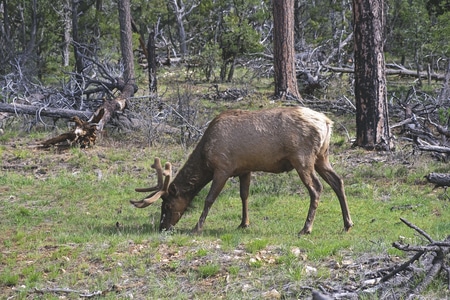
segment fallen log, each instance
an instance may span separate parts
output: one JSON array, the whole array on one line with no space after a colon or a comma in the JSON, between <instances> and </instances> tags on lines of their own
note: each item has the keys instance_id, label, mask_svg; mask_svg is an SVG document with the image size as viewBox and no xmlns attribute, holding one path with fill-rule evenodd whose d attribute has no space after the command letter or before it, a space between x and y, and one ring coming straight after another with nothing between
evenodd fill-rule
<instances>
[{"instance_id":1,"label":"fallen log","mask_svg":"<svg viewBox=\"0 0 450 300\"><path fill-rule=\"evenodd\" d=\"M16 104L14 103L12 104L0 102L0 112L4 112L18 114L23 114L43 116L50 117L70 119L75 116L81 119L88 119L94 114L89 111L82 111L66 109L36 106L32 105Z\"/></svg>"},{"instance_id":2,"label":"fallen log","mask_svg":"<svg viewBox=\"0 0 450 300\"><path fill-rule=\"evenodd\" d=\"M405 68L401 68L397 69L386 69L385 74L386 75L391 75L408 76L426 79L430 79L440 81L444 81L445 79L445 74L433 73L422 71L419 72L415 70L409 70ZM329 70L333 72L342 73L354 73L354 69L353 68L345 67L336 67L328 65L323 66Z\"/></svg>"},{"instance_id":3,"label":"fallen log","mask_svg":"<svg viewBox=\"0 0 450 300\"><path fill-rule=\"evenodd\" d=\"M433 145L417 145L418 148L423 151L437 152L440 153L450 154L450 149L449 147Z\"/></svg>"},{"instance_id":4,"label":"fallen log","mask_svg":"<svg viewBox=\"0 0 450 300\"><path fill-rule=\"evenodd\" d=\"M435 188L440 187L449 187L450 185L450 173L436 173L432 172L425 176L425 177L429 183L435 184Z\"/></svg>"}]
</instances>

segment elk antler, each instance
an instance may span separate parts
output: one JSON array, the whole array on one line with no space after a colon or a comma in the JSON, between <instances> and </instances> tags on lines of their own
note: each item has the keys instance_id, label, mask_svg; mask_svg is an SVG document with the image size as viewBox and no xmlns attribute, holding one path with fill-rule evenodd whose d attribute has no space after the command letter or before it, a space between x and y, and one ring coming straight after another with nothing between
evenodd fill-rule
<instances>
[{"instance_id":1,"label":"elk antler","mask_svg":"<svg viewBox=\"0 0 450 300\"><path fill-rule=\"evenodd\" d=\"M147 188L136 188L135 191L138 192L148 192L157 190L161 190L161 189L163 185L163 172L160 160L159 158L155 158L153 165L151 165L152 168L156 170L157 176L157 185L153 187Z\"/></svg>"},{"instance_id":2,"label":"elk antler","mask_svg":"<svg viewBox=\"0 0 450 300\"><path fill-rule=\"evenodd\" d=\"M135 191L138 192L142 192L157 191L142 200L136 201L131 200L130 203L132 203L135 207L142 208L146 207L155 202L162 196L168 193L168 189L171 179L172 173L171 164L170 162L166 162L164 172L159 158L155 158L154 163L151 167L155 169L157 173L157 185L153 187L147 188L136 188ZM163 176L165 177L163 181Z\"/></svg>"}]
</instances>

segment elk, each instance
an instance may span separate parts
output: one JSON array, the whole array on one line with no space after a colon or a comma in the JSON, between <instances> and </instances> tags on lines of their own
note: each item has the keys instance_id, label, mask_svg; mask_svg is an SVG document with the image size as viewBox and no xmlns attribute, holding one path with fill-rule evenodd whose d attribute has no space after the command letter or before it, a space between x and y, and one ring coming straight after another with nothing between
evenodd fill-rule
<instances>
[{"instance_id":1,"label":"elk","mask_svg":"<svg viewBox=\"0 0 450 300\"><path fill-rule=\"evenodd\" d=\"M136 189L137 192L154 192L140 201L130 201L135 207L144 208L162 198L160 225L159 230L171 230L179 220L192 200L206 184L212 181L210 189L205 200L204 207L198 222L192 231L197 234L202 231L205 220L212 205L230 177L239 177L240 187L240 197L242 201L242 218L239 228L249 227L248 205L249 187L251 179L251 172L258 171L274 173L288 172L295 169L309 192L310 204L305 224L299 235L311 233L320 195L323 188L316 172L332 187L339 200L343 218L345 231L349 231L353 225L348 208L343 181L333 169L329 161L329 148L332 125L332 121L323 114L304 107L282 107L255 111L231 110L223 112L212 120L201 139L184 165L171 182L171 164L167 162L163 170L160 159L156 158L152 166L157 172L157 186L150 188Z\"/></svg>"}]
</instances>

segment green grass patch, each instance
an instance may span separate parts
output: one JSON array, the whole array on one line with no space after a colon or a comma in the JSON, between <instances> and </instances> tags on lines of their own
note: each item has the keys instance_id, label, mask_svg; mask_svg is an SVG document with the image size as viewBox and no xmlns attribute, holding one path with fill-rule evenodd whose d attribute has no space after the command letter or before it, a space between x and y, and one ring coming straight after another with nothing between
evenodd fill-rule
<instances>
[{"instance_id":1,"label":"green grass patch","mask_svg":"<svg viewBox=\"0 0 450 300\"><path fill-rule=\"evenodd\" d=\"M213 263L207 263L207 264L199 266L198 269L198 273L200 277L205 278L213 276L219 273L219 272L221 268L219 264Z\"/></svg>"}]
</instances>

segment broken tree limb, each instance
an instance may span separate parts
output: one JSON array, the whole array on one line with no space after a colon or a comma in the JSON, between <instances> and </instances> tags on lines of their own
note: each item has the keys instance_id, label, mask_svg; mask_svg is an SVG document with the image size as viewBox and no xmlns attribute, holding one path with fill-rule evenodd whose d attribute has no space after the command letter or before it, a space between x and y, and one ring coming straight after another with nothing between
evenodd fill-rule
<instances>
[{"instance_id":1,"label":"broken tree limb","mask_svg":"<svg viewBox=\"0 0 450 300\"><path fill-rule=\"evenodd\" d=\"M417 260L422 256L423 252L418 252L410 259L396 268L388 274L381 278L380 282L386 282L400 272L403 271L407 270L410 266L413 263Z\"/></svg>"},{"instance_id":2,"label":"broken tree limb","mask_svg":"<svg viewBox=\"0 0 450 300\"><path fill-rule=\"evenodd\" d=\"M35 292L42 294L49 293L54 293L73 294L71 293L77 294L81 298L91 298L103 295L106 293L102 291L88 292L84 292L67 288L47 288L41 289L35 288Z\"/></svg>"},{"instance_id":3,"label":"broken tree limb","mask_svg":"<svg viewBox=\"0 0 450 300\"><path fill-rule=\"evenodd\" d=\"M57 145L62 143L66 143L70 146L74 145L78 145L82 148L86 148L94 145L97 137L97 123L103 118L105 110L103 109L93 116L92 121L83 121L75 115L72 119L76 124L75 128L70 131L53 138L51 138L42 142L41 143L42 148L47 148L53 145Z\"/></svg>"},{"instance_id":4,"label":"broken tree limb","mask_svg":"<svg viewBox=\"0 0 450 300\"><path fill-rule=\"evenodd\" d=\"M434 243L435 242L430 235L429 235L423 230L417 226L411 223L405 219L404 218L400 218L401 221L409 227L413 229L426 238L430 243Z\"/></svg>"}]
</instances>

